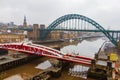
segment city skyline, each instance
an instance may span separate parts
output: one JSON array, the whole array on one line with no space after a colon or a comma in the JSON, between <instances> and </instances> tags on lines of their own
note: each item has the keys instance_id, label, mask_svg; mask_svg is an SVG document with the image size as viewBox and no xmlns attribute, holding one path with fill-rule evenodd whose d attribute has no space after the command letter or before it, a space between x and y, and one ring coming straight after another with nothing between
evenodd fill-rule
<instances>
[{"instance_id":1,"label":"city skyline","mask_svg":"<svg viewBox=\"0 0 120 80\"><path fill-rule=\"evenodd\" d=\"M87 0L43 0L33 0L35 1L29 0L18 0L20 1L12 0L1 0L0 3L1 6L0 7L1 11L0 16L1 16L0 21L5 23L13 21L15 24L22 25L23 23L24 15L26 15L27 21L28 24L32 24L36 23L40 24L44 24L48 26L51 23L56 19L66 14L73 14L71 13L80 14L86 16L94 20L104 27L104 28L119 29L120 23L120 13L119 8L120 10L120 4L119 6L120 1L118 0L110 0L112 1L106 0Z\"/></svg>"}]
</instances>

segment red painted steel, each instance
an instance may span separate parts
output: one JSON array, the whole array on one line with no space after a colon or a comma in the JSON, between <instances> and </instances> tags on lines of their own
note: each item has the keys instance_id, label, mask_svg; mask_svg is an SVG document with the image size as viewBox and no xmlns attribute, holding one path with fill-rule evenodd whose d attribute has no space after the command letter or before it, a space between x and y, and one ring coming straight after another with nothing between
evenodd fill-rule
<instances>
[{"instance_id":1,"label":"red painted steel","mask_svg":"<svg viewBox=\"0 0 120 80\"><path fill-rule=\"evenodd\" d=\"M20 44L16 43L7 43L5 44L0 44L0 48L2 49L13 50L22 52L26 53L33 54L40 56L45 56L58 59L63 60L71 61L74 62L82 64L89 65L91 64L91 60L93 59L85 57L77 55L67 54L64 53L54 49L41 45L34 44L30 43L32 44L26 44L20 43L22 44L18 43Z\"/></svg>"}]
</instances>

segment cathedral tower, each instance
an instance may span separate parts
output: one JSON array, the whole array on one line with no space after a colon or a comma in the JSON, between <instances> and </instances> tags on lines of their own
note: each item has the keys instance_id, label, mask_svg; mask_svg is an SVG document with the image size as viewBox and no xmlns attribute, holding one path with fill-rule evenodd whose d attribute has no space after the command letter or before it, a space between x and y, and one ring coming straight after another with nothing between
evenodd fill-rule
<instances>
[{"instance_id":1,"label":"cathedral tower","mask_svg":"<svg viewBox=\"0 0 120 80\"><path fill-rule=\"evenodd\" d=\"M27 27L26 16L24 16L24 18L23 27Z\"/></svg>"}]
</instances>

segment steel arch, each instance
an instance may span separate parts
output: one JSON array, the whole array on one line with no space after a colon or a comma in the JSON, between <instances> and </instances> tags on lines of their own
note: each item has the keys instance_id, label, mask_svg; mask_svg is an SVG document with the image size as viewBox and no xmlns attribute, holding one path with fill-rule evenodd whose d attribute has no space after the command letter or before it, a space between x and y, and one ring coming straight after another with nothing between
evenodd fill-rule
<instances>
[{"instance_id":1,"label":"steel arch","mask_svg":"<svg viewBox=\"0 0 120 80\"><path fill-rule=\"evenodd\" d=\"M55 26L56 27L61 23L68 20L73 19L80 19L87 22L91 24L103 33L104 33L107 38L116 46L117 46L117 41L109 34L110 33L106 31L103 27L93 20L85 16L77 14L68 14L66 15L65 15L61 17L60 17L54 21L48 26L47 31L46 29L43 33L42 31L41 39L44 39L53 29L54 31Z\"/></svg>"}]
</instances>

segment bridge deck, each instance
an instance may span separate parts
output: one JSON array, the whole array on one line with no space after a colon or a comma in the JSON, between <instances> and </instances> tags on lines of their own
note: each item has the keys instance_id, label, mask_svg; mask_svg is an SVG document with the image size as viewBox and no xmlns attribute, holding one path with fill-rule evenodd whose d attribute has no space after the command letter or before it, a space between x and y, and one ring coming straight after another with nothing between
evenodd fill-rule
<instances>
[{"instance_id":1,"label":"bridge deck","mask_svg":"<svg viewBox=\"0 0 120 80\"><path fill-rule=\"evenodd\" d=\"M21 52L29 53L30 54L34 54L40 56L44 56L60 59L70 61L84 64L89 65L91 64L91 59L90 58L86 58L82 56L74 55L65 55L67 54L59 51L45 46L33 44L19 44L15 43L13 44L7 43L9 44L0 44L0 48L3 49L13 50Z\"/></svg>"}]
</instances>

